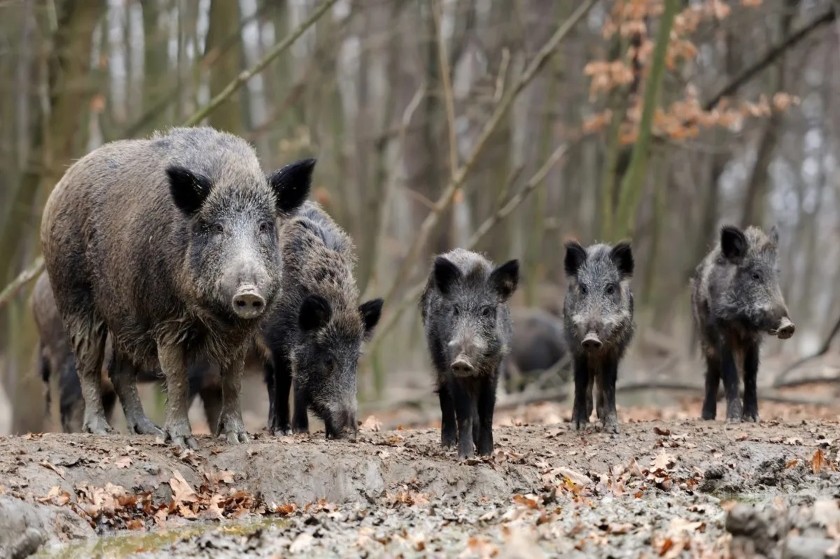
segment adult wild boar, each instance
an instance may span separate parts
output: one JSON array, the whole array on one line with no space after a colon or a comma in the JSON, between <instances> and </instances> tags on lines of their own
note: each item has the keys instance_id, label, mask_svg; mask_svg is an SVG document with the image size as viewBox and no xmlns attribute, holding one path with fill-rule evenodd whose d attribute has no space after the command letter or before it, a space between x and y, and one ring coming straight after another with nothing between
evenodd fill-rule
<instances>
[{"instance_id":1,"label":"adult wild boar","mask_svg":"<svg viewBox=\"0 0 840 559\"><path fill-rule=\"evenodd\" d=\"M519 264L515 259L496 267L480 254L459 248L436 257L420 302L422 318L428 346L436 373L442 418L441 444L445 447L454 446L457 440L459 457L471 457L475 447L480 455L490 455L493 449L492 425L500 366L509 349L511 334L511 319L507 302L518 286Z\"/></svg>"},{"instance_id":2,"label":"adult wild boar","mask_svg":"<svg viewBox=\"0 0 840 559\"><path fill-rule=\"evenodd\" d=\"M324 421L327 438L340 438L346 429L356 433L356 394L357 366L362 343L371 336L381 314L383 299L374 299L358 305L359 294L353 274L355 259L354 247L348 235L314 202L308 202L281 228L280 247L284 264L281 296L276 307L265 320L264 340L272 356L265 369L270 402L268 428L275 433L308 432L308 408ZM293 383L294 387L294 413L291 426L289 422L289 393Z\"/></svg>"},{"instance_id":3,"label":"adult wild boar","mask_svg":"<svg viewBox=\"0 0 840 559\"><path fill-rule=\"evenodd\" d=\"M159 364L165 376L168 395L164 433L175 445L196 447L187 415L188 391L187 366L201 357L221 367L223 402L217 432L233 443L247 441L239 400L244 354L258 331L261 317L277 297L282 272L275 224L278 218L294 212L308 195L314 159L291 164L266 177L252 148L243 139L208 128L176 128L148 139L120 141L102 146L71 166L52 193L46 205L41 230L43 250L58 309L75 353L85 403L84 430L100 434L110 432L101 401L100 371L108 332L114 337L114 388L122 401L131 430L149 433L158 431L144 415L133 380L137 370L152 370Z\"/></svg>"},{"instance_id":4,"label":"adult wild boar","mask_svg":"<svg viewBox=\"0 0 840 559\"><path fill-rule=\"evenodd\" d=\"M575 241L567 242L564 265L568 280L568 291L564 301L564 328L573 360L575 391L572 420L578 430L588 422L592 410L593 388L596 394L596 410L605 432L618 433L618 421L615 400L615 390L619 364L634 333L634 303L630 283L634 268L634 261L630 245L624 241L613 246L598 244L585 248Z\"/></svg>"},{"instance_id":5,"label":"adult wild boar","mask_svg":"<svg viewBox=\"0 0 840 559\"><path fill-rule=\"evenodd\" d=\"M763 332L786 339L794 335L795 325L791 320L779 284L777 245L778 233L774 226L768 235L758 228L750 227L743 231L733 226L725 226L721 229L719 242L698 266L692 279L692 306L706 362L706 389L701 418L708 420L715 419L718 388L722 379L727 401L727 420L732 421L758 421L757 382L760 344ZM744 388L743 405L739 395L739 377L743 378Z\"/></svg>"}]
</instances>

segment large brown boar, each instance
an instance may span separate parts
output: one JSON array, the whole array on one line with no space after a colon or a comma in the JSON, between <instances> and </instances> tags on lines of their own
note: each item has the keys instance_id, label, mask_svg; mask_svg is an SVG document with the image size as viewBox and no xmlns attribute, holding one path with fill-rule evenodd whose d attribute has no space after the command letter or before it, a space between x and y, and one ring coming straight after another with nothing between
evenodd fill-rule
<instances>
[{"instance_id":1,"label":"large brown boar","mask_svg":"<svg viewBox=\"0 0 840 559\"><path fill-rule=\"evenodd\" d=\"M791 320L779 285L778 260L778 233L774 227L768 235L756 227L748 227L745 231L733 226L725 226L721 229L719 242L699 265L692 279L692 306L706 361L706 392L702 410L702 419L715 420L718 388L722 379L727 401L727 421L759 421L757 395L757 375L759 363L759 351L762 335L768 333L785 340L794 334L795 326ZM743 404L739 395L739 377L743 379L744 387Z\"/></svg>"},{"instance_id":2,"label":"large brown boar","mask_svg":"<svg viewBox=\"0 0 840 559\"><path fill-rule=\"evenodd\" d=\"M71 166L52 193L46 205L41 230L41 240L55 299L74 352L85 402L84 430L100 434L110 432L101 401L100 371L108 332L114 337L114 388L122 401L130 428L143 433L157 431L144 415L134 380L137 370L152 370L159 364L165 376L168 395L164 432L166 438L179 446L196 446L188 419L188 364L203 358L219 366L222 380L223 402L217 432L233 443L247 441L239 400L244 354L258 331L260 318L278 296L282 268L277 243L276 219L294 212L308 195L314 160L294 163L266 177L252 148L243 139L208 128L177 128L145 139L113 142L99 148Z\"/></svg>"}]
</instances>

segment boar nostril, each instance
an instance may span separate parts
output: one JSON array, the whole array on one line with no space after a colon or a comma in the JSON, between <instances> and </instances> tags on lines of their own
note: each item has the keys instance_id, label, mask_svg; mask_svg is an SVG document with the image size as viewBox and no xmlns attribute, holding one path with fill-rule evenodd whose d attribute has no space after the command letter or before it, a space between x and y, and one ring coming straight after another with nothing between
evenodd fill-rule
<instances>
[{"instance_id":1,"label":"boar nostril","mask_svg":"<svg viewBox=\"0 0 840 559\"><path fill-rule=\"evenodd\" d=\"M263 313L265 305L265 301L262 296L250 290L237 293L233 298L234 310L239 317L246 318L255 318L259 316Z\"/></svg>"},{"instance_id":2,"label":"boar nostril","mask_svg":"<svg viewBox=\"0 0 840 559\"><path fill-rule=\"evenodd\" d=\"M603 344L597 334L591 332L586 335L582 341L582 346L588 350L592 350L600 348Z\"/></svg>"},{"instance_id":3,"label":"boar nostril","mask_svg":"<svg viewBox=\"0 0 840 559\"><path fill-rule=\"evenodd\" d=\"M452 363L451 368L453 372L456 376L467 376L471 374L475 369L466 359L462 358L458 358Z\"/></svg>"}]
</instances>

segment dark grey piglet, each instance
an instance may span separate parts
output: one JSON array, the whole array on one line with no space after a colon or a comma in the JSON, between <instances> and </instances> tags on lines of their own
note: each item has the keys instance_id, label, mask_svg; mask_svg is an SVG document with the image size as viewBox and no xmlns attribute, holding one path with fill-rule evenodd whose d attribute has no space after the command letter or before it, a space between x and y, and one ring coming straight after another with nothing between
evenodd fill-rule
<instances>
[{"instance_id":1,"label":"dark grey piglet","mask_svg":"<svg viewBox=\"0 0 840 559\"><path fill-rule=\"evenodd\" d=\"M795 325L791 320L779 285L778 258L778 233L774 227L768 235L756 227L749 227L743 231L733 226L725 226L721 229L719 242L698 266L692 279L692 306L706 361L706 391L701 418L709 420L716 418L717 392L722 379L727 399L727 420L732 421L758 421L757 382L760 342L764 333L787 339L794 335ZM743 378L744 386L743 404L739 395L739 377Z\"/></svg>"},{"instance_id":2,"label":"dark grey piglet","mask_svg":"<svg viewBox=\"0 0 840 559\"><path fill-rule=\"evenodd\" d=\"M598 244L585 248L576 242L567 242L564 265L568 280L568 289L564 304L564 326L569 350L573 357L575 391L572 420L578 430L588 422L592 409L593 388L596 393L597 413L606 432L618 433L618 421L615 402L615 389L619 364L634 333L634 304L630 283L634 267L632 251L629 243L620 243L613 246Z\"/></svg>"},{"instance_id":3,"label":"dark grey piglet","mask_svg":"<svg viewBox=\"0 0 840 559\"><path fill-rule=\"evenodd\" d=\"M493 449L492 425L496 390L502 360L509 351L511 335L511 320L507 301L518 286L518 260L512 260L497 267L479 254L460 248L436 257L421 302L422 319L433 364L436 371L442 418L441 443L446 447L457 445L459 457L472 457L475 447L480 455L490 455Z\"/></svg>"}]
</instances>

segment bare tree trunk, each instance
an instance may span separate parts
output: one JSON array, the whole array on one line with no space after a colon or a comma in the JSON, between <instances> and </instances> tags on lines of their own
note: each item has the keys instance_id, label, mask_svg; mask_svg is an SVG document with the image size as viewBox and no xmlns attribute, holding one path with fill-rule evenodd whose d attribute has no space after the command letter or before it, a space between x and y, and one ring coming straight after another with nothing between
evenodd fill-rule
<instances>
[{"instance_id":1,"label":"bare tree trunk","mask_svg":"<svg viewBox=\"0 0 840 559\"><path fill-rule=\"evenodd\" d=\"M231 82L237 77L242 61L241 42L237 41L234 47L224 50L224 42L231 31L239 27L240 15L238 2L230 0L212 0L210 8L209 27L206 41L207 57L212 58L219 57L212 65L210 73L210 98L215 97ZM228 97L208 118L209 124L215 128L240 135L243 129L242 120L242 101L241 90Z\"/></svg>"}]
</instances>

